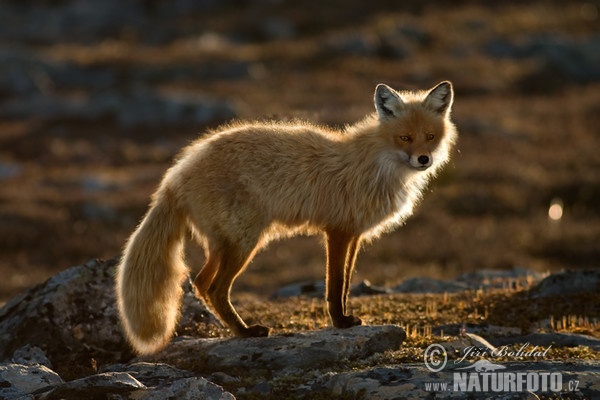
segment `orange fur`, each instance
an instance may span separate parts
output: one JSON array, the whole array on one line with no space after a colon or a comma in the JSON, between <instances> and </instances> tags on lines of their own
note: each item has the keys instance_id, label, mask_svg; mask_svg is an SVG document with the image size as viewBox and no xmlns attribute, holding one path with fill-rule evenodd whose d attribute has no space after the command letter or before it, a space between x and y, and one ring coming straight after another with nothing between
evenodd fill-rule
<instances>
[{"instance_id":1,"label":"orange fur","mask_svg":"<svg viewBox=\"0 0 600 400\"><path fill-rule=\"evenodd\" d=\"M456 136L456 130L449 117L453 96L451 83L444 82L427 92L397 92L384 85L378 85L375 96L376 113L340 132L304 122L288 123L236 123L204 136L186 148L174 166L167 171L156 193L150 210L127 244L117 274L117 291L120 313L128 339L139 353L154 352L168 342L174 329L181 297L180 285L186 271L181 254L182 237L187 227L191 228L208 255L206 264L194 281L198 292L228 326L239 336L259 336L268 334L268 327L246 325L229 302L230 288L237 275L242 272L257 251L271 240L300 233L325 233L327 240L327 297L330 315L335 327L346 327L362 323L359 318L346 314L345 308L353 266L361 241L371 240L401 224L411 213L427 183L447 161Z\"/></svg>"}]
</instances>

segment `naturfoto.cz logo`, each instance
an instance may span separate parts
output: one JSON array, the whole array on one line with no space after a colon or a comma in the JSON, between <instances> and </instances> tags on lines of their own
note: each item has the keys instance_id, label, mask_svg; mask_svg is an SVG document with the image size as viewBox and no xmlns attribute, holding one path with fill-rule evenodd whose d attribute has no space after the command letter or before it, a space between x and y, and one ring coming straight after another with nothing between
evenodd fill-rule
<instances>
[{"instance_id":1,"label":"naturfoto.cz logo","mask_svg":"<svg viewBox=\"0 0 600 400\"><path fill-rule=\"evenodd\" d=\"M509 356L520 357L526 356L535 357L545 356L550 348L542 349L537 346L532 347L527 343L517 350L512 350L507 347L496 349L485 349L469 346L463 350L463 357L458 360L454 360L451 370L452 374L452 382L434 382L426 383L425 390L432 392L445 391L466 392L561 392L565 390L572 391L578 391L579 382L575 380L570 380L564 385L562 373L558 372L535 372L509 371L505 365L497 364L485 359L481 359L469 365L459 368L454 366L463 362L467 357L478 356L505 357ZM425 366L432 372L438 373L444 370L448 363L448 353L442 344L433 343L425 350L424 357Z\"/></svg>"}]
</instances>

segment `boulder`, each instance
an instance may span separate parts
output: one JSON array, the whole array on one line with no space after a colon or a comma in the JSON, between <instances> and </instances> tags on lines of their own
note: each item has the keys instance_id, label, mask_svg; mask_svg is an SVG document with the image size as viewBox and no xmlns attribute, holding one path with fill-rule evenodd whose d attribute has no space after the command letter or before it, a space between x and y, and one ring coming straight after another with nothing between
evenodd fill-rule
<instances>
[{"instance_id":1,"label":"boulder","mask_svg":"<svg viewBox=\"0 0 600 400\"><path fill-rule=\"evenodd\" d=\"M571 295L579 295L587 293L591 294L600 292L600 269L590 269L588 270L567 271L553 274L545 278L530 290L530 295L536 299L558 296L563 297Z\"/></svg>"},{"instance_id":2,"label":"boulder","mask_svg":"<svg viewBox=\"0 0 600 400\"><path fill-rule=\"evenodd\" d=\"M595 398L600 395L600 384L597 377L600 372L600 367L595 362L579 360L571 364L566 371L563 363L549 362L518 362L502 363L502 372L517 372L544 374L559 373L562 377L561 392L555 393L550 391L533 393L525 391L518 393L508 391L494 392L490 390L486 391L476 391L474 387L470 390L464 390L459 386L455 387L454 372L459 372L449 364L444 370L436 373L431 372L422 364L407 364L324 375L315 386L315 390L328 392L336 398L367 398L371 400L396 399L420 399L424 398L457 399L538 399L537 394L562 396L563 393L569 397L555 397L558 398ZM578 385L576 391L574 385Z\"/></svg>"},{"instance_id":3,"label":"boulder","mask_svg":"<svg viewBox=\"0 0 600 400\"><path fill-rule=\"evenodd\" d=\"M42 365L25 365L9 363L0 364L0 399L16 399L42 389L42 390L53 385L58 385L64 383L61 377L47 367Z\"/></svg>"},{"instance_id":4,"label":"boulder","mask_svg":"<svg viewBox=\"0 0 600 400\"><path fill-rule=\"evenodd\" d=\"M139 392L129 397L130 399L143 400L162 400L167 399L190 400L202 399L205 400L235 400L235 397L230 393L226 391L221 387L201 377L189 377L191 378L180 379L157 388L143 392Z\"/></svg>"},{"instance_id":5,"label":"boulder","mask_svg":"<svg viewBox=\"0 0 600 400\"><path fill-rule=\"evenodd\" d=\"M260 338L199 339L182 337L175 340L164 350L154 355L143 357L139 360L154 362L165 362L176 367L200 373L221 372L247 374L251 371L269 370L273 375L288 374L298 370L322 368L349 360L362 359L377 353L398 349L407 336L402 328L391 325L382 326L358 326L347 329L328 329Z\"/></svg>"},{"instance_id":6,"label":"boulder","mask_svg":"<svg viewBox=\"0 0 600 400\"><path fill-rule=\"evenodd\" d=\"M287 285L278 289L269 296L269 300L301 296L320 298L325 298L325 284L324 280L319 280L317 281L304 281ZM352 286L350 293L352 297L367 295L386 294L392 292L388 289L372 285L368 280L364 280L359 283Z\"/></svg>"},{"instance_id":7,"label":"boulder","mask_svg":"<svg viewBox=\"0 0 600 400\"><path fill-rule=\"evenodd\" d=\"M463 282L449 281L430 278L411 278L406 280L399 285L393 288L391 292L398 293L453 293L463 291L470 289L469 285Z\"/></svg>"},{"instance_id":8,"label":"boulder","mask_svg":"<svg viewBox=\"0 0 600 400\"><path fill-rule=\"evenodd\" d=\"M115 301L114 278L117 259L105 261L92 260L83 265L70 268L56 275L45 282L10 300L0 311L0 360L12 358L16 350L28 345L38 347L61 375L70 378L75 378L93 372L96 364L100 365L131 360L134 356L122 333ZM217 321L201 302L194 297L188 284L183 303L184 323L190 324L199 322L216 323ZM181 332L186 331L188 327L180 324L177 329Z\"/></svg>"},{"instance_id":9,"label":"boulder","mask_svg":"<svg viewBox=\"0 0 600 400\"><path fill-rule=\"evenodd\" d=\"M493 343L498 346L503 345L507 345L515 343L528 343L534 346L551 347L573 347L584 346L596 351L600 351L600 339L589 335L565 332L553 332L549 333L534 333L526 335L520 335L516 336L495 338L490 340Z\"/></svg>"},{"instance_id":10,"label":"boulder","mask_svg":"<svg viewBox=\"0 0 600 400\"><path fill-rule=\"evenodd\" d=\"M97 374L75 380L55 386L49 390L36 395L36 399L43 400L81 399L86 398L94 399L101 398L107 398L108 396L123 395L138 390L147 389L144 385L127 373L115 372L117 373L107 373Z\"/></svg>"}]
</instances>

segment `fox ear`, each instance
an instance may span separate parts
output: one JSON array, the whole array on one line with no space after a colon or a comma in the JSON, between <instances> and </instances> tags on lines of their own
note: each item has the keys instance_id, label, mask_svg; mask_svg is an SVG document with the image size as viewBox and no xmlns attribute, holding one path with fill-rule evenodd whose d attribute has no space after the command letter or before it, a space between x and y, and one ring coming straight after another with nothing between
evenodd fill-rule
<instances>
[{"instance_id":1,"label":"fox ear","mask_svg":"<svg viewBox=\"0 0 600 400\"><path fill-rule=\"evenodd\" d=\"M426 97L423 101L423 105L435 112L442 115L449 111L453 102L453 90L451 82L445 81L439 84L429 91Z\"/></svg>"},{"instance_id":2,"label":"fox ear","mask_svg":"<svg viewBox=\"0 0 600 400\"><path fill-rule=\"evenodd\" d=\"M376 88L374 98L374 102L380 121L398 116L404 103L398 94L390 87L384 84L379 84Z\"/></svg>"}]
</instances>

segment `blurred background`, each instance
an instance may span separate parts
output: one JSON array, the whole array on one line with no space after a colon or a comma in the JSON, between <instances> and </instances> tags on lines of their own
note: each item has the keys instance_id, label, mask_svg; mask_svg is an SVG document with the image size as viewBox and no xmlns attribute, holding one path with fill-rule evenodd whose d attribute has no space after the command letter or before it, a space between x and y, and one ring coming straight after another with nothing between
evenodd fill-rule
<instances>
[{"instance_id":1,"label":"blurred background","mask_svg":"<svg viewBox=\"0 0 600 400\"><path fill-rule=\"evenodd\" d=\"M352 123L373 111L372 96L375 85L381 81L399 89L426 89L445 79L453 80L456 93L453 117L461 135L457 151L408 224L362 250L355 279L389 287L414 276L451 279L463 273L483 269L525 269L539 272L598 267L600 252L600 1L406 1L171 0L3 0L0 4L0 276L0 302L66 268L92 259L117 257L125 241L145 212L151 194L180 149L207 130L232 119L301 118L336 126ZM246 273L238 281L234 293L251 292L263 296L287 283L324 277L324 252L320 239L303 237L277 242L258 255ZM190 243L188 263L195 273L203 263L202 251Z\"/></svg>"}]
</instances>

